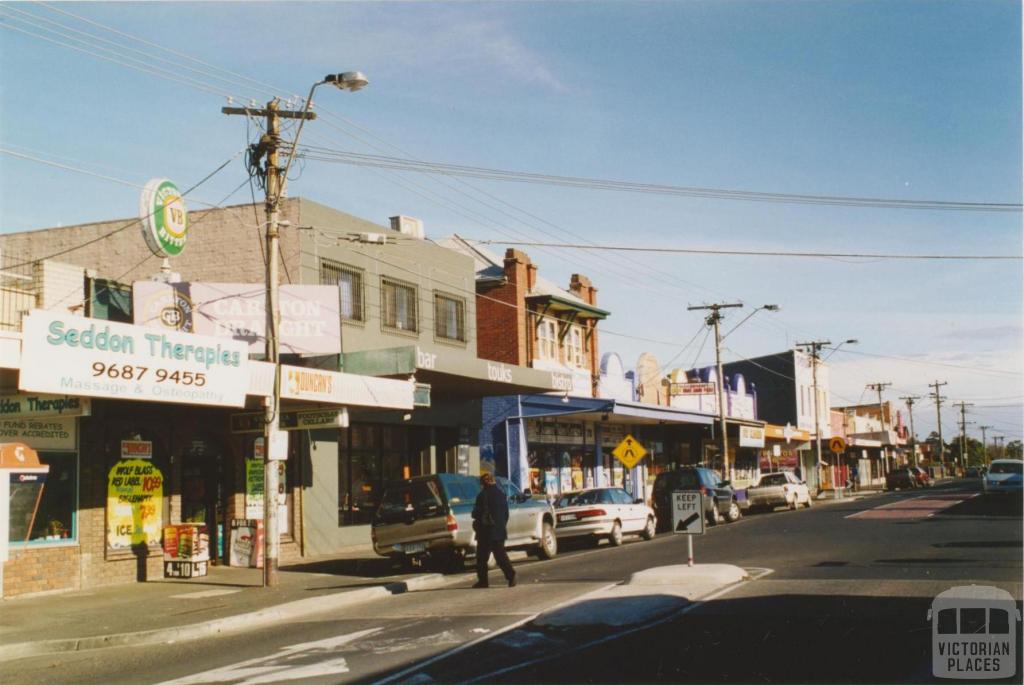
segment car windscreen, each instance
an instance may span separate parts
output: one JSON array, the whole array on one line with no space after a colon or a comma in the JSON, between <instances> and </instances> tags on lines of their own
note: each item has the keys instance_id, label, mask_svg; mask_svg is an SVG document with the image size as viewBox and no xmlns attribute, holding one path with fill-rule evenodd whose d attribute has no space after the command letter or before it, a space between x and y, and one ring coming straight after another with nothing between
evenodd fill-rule
<instances>
[{"instance_id":1,"label":"car windscreen","mask_svg":"<svg viewBox=\"0 0 1024 685\"><path fill-rule=\"evenodd\" d=\"M391 522L413 518L425 518L444 514L444 502L438 484L434 479L399 484L386 489L377 517L386 522Z\"/></svg>"},{"instance_id":2,"label":"car windscreen","mask_svg":"<svg viewBox=\"0 0 1024 685\"><path fill-rule=\"evenodd\" d=\"M1024 469L1024 464L1020 463L1004 462L995 462L990 465L989 473L1000 474L1021 474Z\"/></svg>"},{"instance_id":3,"label":"car windscreen","mask_svg":"<svg viewBox=\"0 0 1024 685\"><path fill-rule=\"evenodd\" d=\"M681 471L669 472L659 475L655 483L654 490L655 495L661 495L668 492L676 490L696 490L700 485L697 473L692 470L683 470Z\"/></svg>"}]
</instances>

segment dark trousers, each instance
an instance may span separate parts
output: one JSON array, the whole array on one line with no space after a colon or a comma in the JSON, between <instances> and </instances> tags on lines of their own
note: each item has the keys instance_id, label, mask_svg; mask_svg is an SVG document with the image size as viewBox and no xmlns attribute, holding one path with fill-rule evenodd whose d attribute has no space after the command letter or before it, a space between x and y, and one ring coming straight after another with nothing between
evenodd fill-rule
<instances>
[{"instance_id":1,"label":"dark trousers","mask_svg":"<svg viewBox=\"0 0 1024 685\"><path fill-rule=\"evenodd\" d=\"M477 537L476 570L479 582L487 583L488 577L488 564L489 559L492 553L496 562L507 580L514 578L515 572L504 547L504 541L493 541L486 534Z\"/></svg>"}]
</instances>

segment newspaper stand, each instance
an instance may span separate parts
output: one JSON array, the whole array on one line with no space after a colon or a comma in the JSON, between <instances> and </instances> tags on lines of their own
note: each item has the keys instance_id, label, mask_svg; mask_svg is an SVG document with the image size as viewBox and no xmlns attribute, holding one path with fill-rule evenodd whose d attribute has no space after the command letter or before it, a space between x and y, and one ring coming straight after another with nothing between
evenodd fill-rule
<instances>
[{"instance_id":1,"label":"newspaper stand","mask_svg":"<svg viewBox=\"0 0 1024 685\"><path fill-rule=\"evenodd\" d=\"M170 578L187 578L207 576L209 560L209 538L205 525L197 524L166 525L163 530L164 542L164 576Z\"/></svg>"}]
</instances>

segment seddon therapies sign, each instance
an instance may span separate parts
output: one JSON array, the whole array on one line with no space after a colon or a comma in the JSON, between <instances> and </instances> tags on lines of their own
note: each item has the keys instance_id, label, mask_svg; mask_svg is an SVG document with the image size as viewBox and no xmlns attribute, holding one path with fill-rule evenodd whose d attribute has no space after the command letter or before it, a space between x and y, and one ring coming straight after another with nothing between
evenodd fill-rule
<instances>
[{"instance_id":1,"label":"seddon therapies sign","mask_svg":"<svg viewBox=\"0 0 1024 685\"><path fill-rule=\"evenodd\" d=\"M25 391L134 400L238 407L244 406L249 381L248 350L244 342L180 333L38 310L33 310L23 321L23 340L19 387Z\"/></svg>"}]
</instances>

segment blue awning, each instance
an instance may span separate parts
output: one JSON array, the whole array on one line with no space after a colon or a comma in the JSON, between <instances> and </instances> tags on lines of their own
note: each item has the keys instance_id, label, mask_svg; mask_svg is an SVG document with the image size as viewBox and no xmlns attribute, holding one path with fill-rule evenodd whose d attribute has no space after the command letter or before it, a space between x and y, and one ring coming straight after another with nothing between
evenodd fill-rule
<instances>
[{"instance_id":1,"label":"blue awning","mask_svg":"<svg viewBox=\"0 0 1024 685\"><path fill-rule=\"evenodd\" d=\"M609 420L615 418L629 418L631 423L643 423L688 424L711 425L715 420L714 416L682 410L670 407L610 399L592 398L552 395L520 395L521 418L572 415L580 419L602 420L607 413Z\"/></svg>"}]
</instances>

